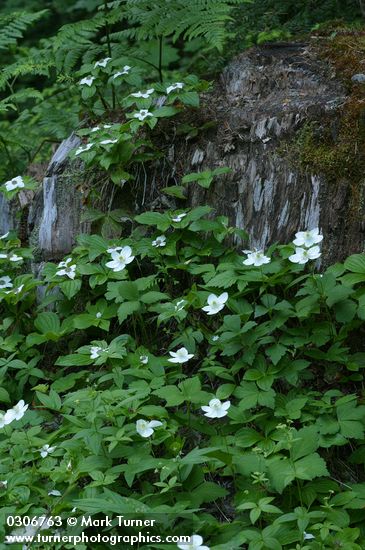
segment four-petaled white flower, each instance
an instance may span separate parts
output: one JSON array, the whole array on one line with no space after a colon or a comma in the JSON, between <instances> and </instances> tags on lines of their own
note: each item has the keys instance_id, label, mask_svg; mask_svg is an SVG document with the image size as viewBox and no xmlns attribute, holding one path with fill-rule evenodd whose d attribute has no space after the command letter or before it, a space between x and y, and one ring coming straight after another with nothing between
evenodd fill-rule
<instances>
[{"instance_id":1,"label":"four-petaled white flower","mask_svg":"<svg viewBox=\"0 0 365 550\"><path fill-rule=\"evenodd\" d=\"M20 420L24 415L29 405L25 404L24 400L20 400L14 407L8 410L7 411L4 416L3 421L6 426L15 420Z\"/></svg>"},{"instance_id":2,"label":"four-petaled white flower","mask_svg":"<svg viewBox=\"0 0 365 550\"><path fill-rule=\"evenodd\" d=\"M202 310L206 312L207 312L208 315L213 315L217 313L223 309L226 302L227 302L228 298L228 294L229 293L225 292L220 295L221 296L217 296L214 294L210 294L208 297L207 301L208 305L203 307Z\"/></svg>"},{"instance_id":3,"label":"four-petaled white flower","mask_svg":"<svg viewBox=\"0 0 365 550\"><path fill-rule=\"evenodd\" d=\"M85 77L80 80L79 85L86 85L90 87L95 79L95 77L91 76L87 77Z\"/></svg>"},{"instance_id":4,"label":"four-petaled white flower","mask_svg":"<svg viewBox=\"0 0 365 550\"><path fill-rule=\"evenodd\" d=\"M267 256L265 256L263 251L259 251L255 250L253 251L247 250L242 251L248 256L246 260L242 261L244 265L253 265L256 267L262 266L262 265L270 263L270 258Z\"/></svg>"},{"instance_id":5,"label":"four-petaled white flower","mask_svg":"<svg viewBox=\"0 0 365 550\"><path fill-rule=\"evenodd\" d=\"M9 232L6 233L1 236L0 235L0 240L6 239L9 235Z\"/></svg>"},{"instance_id":6,"label":"four-petaled white flower","mask_svg":"<svg viewBox=\"0 0 365 550\"><path fill-rule=\"evenodd\" d=\"M97 319L100 319L102 317L102 313L101 312L97 312L95 316L96 316Z\"/></svg>"},{"instance_id":7,"label":"four-petaled white flower","mask_svg":"<svg viewBox=\"0 0 365 550\"><path fill-rule=\"evenodd\" d=\"M112 261L106 262L106 266L110 268L115 272L121 271L125 268L127 264L131 263L134 259L134 256L132 254L132 250L130 246L123 246L120 251L114 251L111 253Z\"/></svg>"},{"instance_id":8,"label":"four-petaled white flower","mask_svg":"<svg viewBox=\"0 0 365 550\"><path fill-rule=\"evenodd\" d=\"M146 99L150 97L149 96L153 94L155 90L153 88L151 89L146 90L146 92L139 91L135 93L131 93L130 95L137 98L142 98Z\"/></svg>"},{"instance_id":9,"label":"four-petaled white flower","mask_svg":"<svg viewBox=\"0 0 365 550\"><path fill-rule=\"evenodd\" d=\"M162 425L162 422L158 421L149 421L149 422L142 419L136 421L136 429L137 433L143 437L150 437L154 432L154 428L158 427Z\"/></svg>"},{"instance_id":10,"label":"four-petaled white flower","mask_svg":"<svg viewBox=\"0 0 365 550\"><path fill-rule=\"evenodd\" d=\"M189 354L187 348L183 347L181 348L175 352L168 352L171 356L171 358L167 360L172 363L184 363L188 361L193 357L194 357L194 354Z\"/></svg>"},{"instance_id":11,"label":"four-petaled white flower","mask_svg":"<svg viewBox=\"0 0 365 550\"><path fill-rule=\"evenodd\" d=\"M23 260L23 258L22 257L17 255L14 252L11 257L10 255L9 261L10 260L12 262L17 262Z\"/></svg>"},{"instance_id":12,"label":"four-petaled white flower","mask_svg":"<svg viewBox=\"0 0 365 550\"><path fill-rule=\"evenodd\" d=\"M0 255L0 259L7 259L8 258L7 254L5 254L1 253Z\"/></svg>"},{"instance_id":13,"label":"four-petaled white flower","mask_svg":"<svg viewBox=\"0 0 365 550\"><path fill-rule=\"evenodd\" d=\"M107 57L99 61L97 61L95 62L94 67L95 68L99 66L105 68L108 63L111 59L110 57Z\"/></svg>"},{"instance_id":14,"label":"four-petaled white flower","mask_svg":"<svg viewBox=\"0 0 365 550\"><path fill-rule=\"evenodd\" d=\"M181 213L177 215L173 218L172 219L173 222L178 223L187 215L187 213L183 213L185 212Z\"/></svg>"},{"instance_id":15,"label":"four-petaled white flower","mask_svg":"<svg viewBox=\"0 0 365 550\"><path fill-rule=\"evenodd\" d=\"M303 246L309 248L316 244L320 243L323 239L323 235L319 234L319 228L313 228L315 229L299 232L298 231L295 235L296 238L294 239L293 244L300 247Z\"/></svg>"},{"instance_id":16,"label":"four-petaled white flower","mask_svg":"<svg viewBox=\"0 0 365 550\"><path fill-rule=\"evenodd\" d=\"M157 237L156 238L153 242L152 240L152 246L157 247L162 247L166 246L166 237L163 235Z\"/></svg>"},{"instance_id":17,"label":"four-petaled white flower","mask_svg":"<svg viewBox=\"0 0 365 550\"><path fill-rule=\"evenodd\" d=\"M228 410L230 406L230 400L222 403L219 399L215 398L210 400L208 406L203 406L201 407L204 412L204 416L211 418L222 418L228 414Z\"/></svg>"},{"instance_id":18,"label":"four-petaled white flower","mask_svg":"<svg viewBox=\"0 0 365 550\"><path fill-rule=\"evenodd\" d=\"M63 261L58 264L58 268L62 268L57 271L56 270L56 275L61 276L66 276L71 279L74 279L76 275L76 264L70 265L69 265L73 258L69 258L64 261Z\"/></svg>"},{"instance_id":19,"label":"four-petaled white flower","mask_svg":"<svg viewBox=\"0 0 365 550\"><path fill-rule=\"evenodd\" d=\"M144 364L148 364L149 359L148 356L144 355L141 355L140 358L139 357L141 363Z\"/></svg>"},{"instance_id":20,"label":"four-petaled white flower","mask_svg":"<svg viewBox=\"0 0 365 550\"><path fill-rule=\"evenodd\" d=\"M186 304L186 300L182 299L183 300L179 300L176 304L175 307L175 311L180 311L184 309L184 305Z\"/></svg>"},{"instance_id":21,"label":"four-petaled white flower","mask_svg":"<svg viewBox=\"0 0 365 550\"><path fill-rule=\"evenodd\" d=\"M318 259L321 255L319 246L314 246L311 248L307 249L299 247L296 247L295 254L289 256L289 259L292 263L305 264L310 260Z\"/></svg>"},{"instance_id":22,"label":"four-petaled white flower","mask_svg":"<svg viewBox=\"0 0 365 550\"><path fill-rule=\"evenodd\" d=\"M146 109L141 109L139 112L134 114L133 117L136 118L141 121L148 117L153 117L153 114Z\"/></svg>"},{"instance_id":23,"label":"four-petaled white flower","mask_svg":"<svg viewBox=\"0 0 365 550\"><path fill-rule=\"evenodd\" d=\"M127 65L126 64L123 68L123 70L118 72L113 75L113 79L115 79L122 75L129 74L131 67Z\"/></svg>"},{"instance_id":24,"label":"four-petaled white flower","mask_svg":"<svg viewBox=\"0 0 365 550\"><path fill-rule=\"evenodd\" d=\"M97 126L95 127L94 127L90 130L92 134L93 133L96 132L100 130L100 128L101 127Z\"/></svg>"},{"instance_id":25,"label":"four-petaled white flower","mask_svg":"<svg viewBox=\"0 0 365 550\"><path fill-rule=\"evenodd\" d=\"M0 486L3 486L5 488L7 487L8 481L6 480L0 480Z\"/></svg>"},{"instance_id":26,"label":"four-petaled white flower","mask_svg":"<svg viewBox=\"0 0 365 550\"><path fill-rule=\"evenodd\" d=\"M78 148L75 152L76 157L77 156L89 150L93 147L94 144L93 143L90 143L83 145Z\"/></svg>"},{"instance_id":27,"label":"four-petaled white flower","mask_svg":"<svg viewBox=\"0 0 365 550\"><path fill-rule=\"evenodd\" d=\"M102 348L98 346L91 346L90 351L90 357L91 359L95 359L99 357L101 352L103 351L103 348Z\"/></svg>"},{"instance_id":28,"label":"four-petaled white flower","mask_svg":"<svg viewBox=\"0 0 365 550\"><path fill-rule=\"evenodd\" d=\"M104 123L103 128L107 129L112 127L112 125L110 124L105 124Z\"/></svg>"},{"instance_id":29,"label":"four-petaled white flower","mask_svg":"<svg viewBox=\"0 0 365 550\"><path fill-rule=\"evenodd\" d=\"M12 284L11 280L9 276L4 276L0 277L0 289L8 288L12 288L13 286L13 282Z\"/></svg>"},{"instance_id":30,"label":"four-petaled white flower","mask_svg":"<svg viewBox=\"0 0 365 550\"><path fill-rule=\"evenodd\" d=\"M25 186L25 184L22 177L20 176L18 176L8 181L4 184L7 191L11 191L18 188L24 188Z\"/></svg>"},{"instance_id":31,"label":"four-petaled white flower","mask_svg":"<svg viewBox=\"0 0 365 550\"><path fill-rule=\"evenodd\" d=\"M105 145L109 144L113 144L118 142L118 139L107 139L103 140L99 143Z\"/></svg>"},{"instance_id":32,"label":"four-petaled white flower","mask_svg":"<svg viewBox=\"0 0 365 550\"><path fill-rule=\"evenodd\" d=\"M304 536L303 535L304 540L310 540L315 538L316 537L312 534L304 532L303 534Z\"/></svg>"},{"instance_id":33,"label":"four-petaled white flower","mask_svg":"<svg viewBox=\"0 0 365 550\"><path fill-rule=\"evenodd\" d=\"M52 490L48 492L49 497L50 496L54 496L59 497L61 496L61 492L57 490Z\"/></svg>"},{"instance_id":34,"label":"four-petaled white flower","mask_svg":"<svg viewBox=\"0 0 365 550\"><path fill-rule=\"evenodd\" d=\"M178 82L178 83L173 84L167 87L166 89L166 93L169 94L173 91L177 90L178 89L182 89L184 87L184 83L182 83Z\"/></svg>"},{"instance_id":35,"label":"four-petaled white flower","mask_svg":"<svg viewBox=\"0 0 365 550\"><path fill-rule=\"evenodd\" d=\"M203 544L203 538L199 535L195 535L195 534L190 537L190 542L189 544L185 543L177 544L177 547L181 550L210 550L208 546L204 545Z\"/></svg>"},{"instance_id":36,"label":"four-petaled white flower","mask_svg":"<svg viewBox=\"0 0 365 550\"><path fill-rule=\"evenodd\" d=\"M53 447L47 444L45 444L39 451L42 458L44 458L48 456L48 454L52 453L57 448L53 446Z\"/></svg>"},{"instance_id":37,"label":"four-petaled white flower","mask_svg":"<svg viewBox=\"0 0 365 550\"><path fill-rule=\"evenodd\" d=\"M212 342L213 340L214 342L219 340L219 336L218 335L214 335L212 338Z\"/></svg>"}]
</instances>

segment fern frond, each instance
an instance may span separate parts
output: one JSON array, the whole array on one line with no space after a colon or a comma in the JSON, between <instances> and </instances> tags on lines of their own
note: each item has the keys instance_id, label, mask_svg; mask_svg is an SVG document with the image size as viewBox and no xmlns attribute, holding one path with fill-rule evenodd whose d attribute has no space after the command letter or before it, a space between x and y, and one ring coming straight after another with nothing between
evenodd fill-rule
<instances>
[{"instance_id":1,"label":"fern frond","mask_svg":"<svg viewBox=\"0 0 365 550\"><path fill-rule=\"evenodd\" d=\"M12 12L12 13L0 16L0 50L7 50L17 44L18 40L22 38L25 31L31 26L45 15L49 10L42 10L34 13L22 12Z\"/></svg>"}]
</instances>

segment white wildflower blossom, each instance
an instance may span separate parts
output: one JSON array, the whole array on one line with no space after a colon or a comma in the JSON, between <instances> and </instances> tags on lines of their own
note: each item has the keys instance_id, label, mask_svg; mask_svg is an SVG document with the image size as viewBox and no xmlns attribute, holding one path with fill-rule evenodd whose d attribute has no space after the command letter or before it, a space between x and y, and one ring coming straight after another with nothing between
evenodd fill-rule
<instances>
[{"instance_id":1,"label":"white wildflower blossom","mask_svg":"<svg viewBox=\"0 0 365 550\"><path fill-rule=\"evenodd\" d=\"M79 82L79 85L86 85L90 87L95 79L95 77L91 76L90 76L82 78Z\"/></svg>"},{"instance_id":2,"label":"white wildflower blossom","mask_svg":"<svg viewBox=\"0 0 365 550\"><path fill-rule=\"evenodd\" d=\"M113 79L115 79L122 75L129 74L131 67L127 65L126 64L123 68L123 70L118 72L113 75Z\"/></svg>"},{"instance_id":3,"label":"white wildflower blossom","mask_svg":"<svg viewBox=\"0 0 365 550\"><path fill-rule=\"evenodd\" d=\"M0 290L6 288L12 288L13 286L13 284L9 276L0 276Z\"/></svg>"},{"instance_id":4,"label":"white wildflower blossom","mask_svg":"<svg viewBox=\"0 0 365 550\"><path fill-rule=\"evenodd\" d=\"M180 221L188 214L184 212L182 213L181 213L172 218L172 221L176 223L182 222Z\"/></svg>"},{"instance_id":5,"label":"white wildflower blossom","mask_svg":"<svg viewBox=\"0 0 365 550\"><path fill-rule=\"evenodd\" d=\"M100 67L98 66L105 68L108 63L111 59L110 57L107 57L103 59L95 62L94 67L95 68Z\"/></svg>"},{"instance_id":6,"label":"white wildflower blossom","mask_svg":"<svg viewBox=\"0 0 365 550\"><path fill-rule=\"evenodd\" d=\"M171 85L166 88L166 93L169 94L173 91L180 89L182 89L184 87L184 83L178 82L176 83Z\"/></svg>"},{"instance_id":7,"label":"white wildflower blossom","mask_svg":"<svg viewBox=\"0 0 365 550\"><path fill-rule=\"evenodd\" d=\"M49 497L50 496L54 496L59 497L62 495L60 491L56 490L52 490L48 492Z\"/></svg>"},{"instance_id":8,"label":"white wildflower blossom","mask_svg":"<svg viewBox=\"0 0 365 550\"><path fill-rule=\"evenodd\" d=\"M99 143L103 145L114 144L118 142L118 139L107 139L103 140Z\"/></svg>"},{"instance_id":9,"label":"white wildflower blossom","mask_svg":"<svg viewBox=\"0 0 365 550\"><path fill-rule=\"evenodd\" d=\"M153 117L153 113L150 112L146 109L141 109L140 111L134 114L133 113L133 118L136 118L141 121L148 117Z\"/></svg>"},{"instance_id":10,"label":"white wildflower blossom","mask_svg":"<svg viewBox=\"0 0 365 550\"><path fill-rule=\"evenodd\" d=\"M17 255L18 254L13 253L10 257L9 259L11 262L15 262L22 261L23 259L22 257Z\"/></svg>"},{"instance_id":11,"label":"white wildflower blossom","mask_svg":"<svg viewBox=\"0 0 365 550\"><path fill-rule=\"evenodd\" d=\"M315 536L313 534L304 532L303 535L304 540L308 540L315 539Z\"/></svg>"},{"instance_id":12,"label":"white wildflower blossom","mask_svg":"<svg viewBox=\"0 0 365 550\"><path fill-rule=\"evenodd\" d=\"M262 265L270 263L270 258L267 256L265 256L264 252L255 250L254 251L246 250L242 251L247 255L247 259L243 261L244 266L245 265L252 265L256 267L262 266Z\"/></svg>"},{"instance_id":13,"label":"white wildflower blossom","mask_svg":"<svg viewBox=\"0 0 365 550\"><path fill-rule=\"evenodd\" d=\"M189 354L187 348L183 347L181 348L175 352L172 351L168 353L171 355L171 358L167 360L172 363L184 363L188 361L193 357L194 357L194 354Z\"/></svg>"},{"instance_id":14,"label":"white wildflower blossom","mask_svg":"<svg viewBox=\"0 0 365 550\"><path fill-rule=\"evenodd\" d=\"M302 264L306 264L309 260L313 260L319 258L321 254L319 246L314 246L311 248L307 249L300 247L296 247L295 254L289 256L289 260L293 263Z\"/></svg>"},{"instance_id":15,"label":"white wildflower blossom","mask_svg":"<svg viewBox=\"0 0 365 550\"><path fill-rule=\"evenodd\" d=\"M83 145L76 149L75 154L77 156L83 153L88 151L93 147L94 143L89 143L84 145Z\"/></svg>"},{"instance_id":16,"label":"white wildflower blossom","mask_svg":"<svg viewBox=\"0 0 365 550\"><path fill-rule=\"evenodd\" d=\"M185 543L186 542L179 544L178 542L177 547L181 550L210 550L208 546L204 545L203 544L203 538L199 535L194 534L190 537L190 541L189 544Z\"/></svg>"},{"instance_id":17,"label":"white wildflower blossom","mask_svg":"<svg viewBox=\"0 0 365 550\"><path fill-rule=\"evenodd\" d=\"M115 251L111 252L112 260L106 263L106 266L113 270L115 272L121 271L125 269L126 265L130 263L134 260L134 256L132 254L132 250L130 246L123 246L120 251Z\"/></svg>"},{"instance_id":18,"label":"white wildflower blossom","mask_svg":"<svg viewBox=\"0 0 365 550\"><path fill-rule=\"evenodd\" d=\"M201 407L204 412L204 416L211 418L222 418L228 414L228 410L230 406L230 400L222 403L219 399L215 398L210 400L208 406L203 406Z\"/></svg>"},{"instance_id":19,"label":"white wildflower blossom","mask_svg":"<svg viewBox=\"0 0 365 550\"><path fill-rule=\"evenodd\" d=\"M145 92L139 91L135 93L132 93L130 94L132 97L141 98L147 99L148 98L153 94L155 90L152 88L150 89L149 89Z\"/></svg>"},{"instance_id":20,"label":"white wildflower blossom","mask_svg":"<svg viewBox=\"0 0 365 550\"><path fill-rule=\"evenodd\" d=\"M39 451L42 458L45 458L50 454L57 448L54 445L53 447L47 444L45 444Z\"/></svg>"},{"instance_id":21,"label":"white wildflower blossom","mask_svg":"<svg viewBox=\"0 0 365 550\"><path fill-rule=\"evenodd\" d=\"M157 247L165 247L166 245L166 237L163 235L157 237L156 238L153 242L152 240L152 246Z\"/></svg>"},{"instance_id":22,"label":"white wildflower blossom","mask_svg":"<svg viewBox=\"0 0 365 550\"><path fill-rule=\"evenodd\" d=\"M305 246L303 247L309 248L316 244L320 243L323 239L323 235L319 234L319 228L313 228L315 229L305 231L297 232L295 235L296 238L294 239L293 244L299 247Z\"/></svg>"},{"instance_id":23,"label":"white wildflower blossom","mask_svg":"<svg viewBox=\"0 0 365 550\"><path fill-rule=\"evenodd\" d=\"M142 364L148 364L149 360L148 356L144 355L141 355L139 359Z\"/></svg>"},{"instance_id":24,"label":"white wildflower blossom","mask_svg":"<svg viewBox=\"0 0 365 550\"><path fill-rule=\"evenodd\" d=\"M154 428L161 426L162 426L162 422L158 421L146 421L142 419L136 421L136 430L138 434L145 438L151 436L154 432Z\"/></svg>"},{"instance_id":25,"label":"white wildflower blossom","mask_svg":"<svg viewBox=\"0 0 365 550\"><path fill-rule=\"evenodd\" d=\"M3 417L3 421L4 425L7 425L16 420L18 420L22 419L29 406L28 404L25 404L24 400L20 400L14 407L6 411L5 415Z\"/></svg>"},{"instance_id":26,"label":"white wildflower blossom","mask_svg":"<svg viewBox=\"0 0 365 550\"><path fill-rule=\"evenodd\" d=\"M206 312L207 312L208 315L213 315L217 313L223 309L228 299L228 294L229 293L225 292L220 295L221 296L216 296L215 294L211 294L208 296L207 303L208 305L203 307L202 310Z\"/></svg>"},{"instance_id":27,"label":"white wildflower blossom","mask_svg":"<svg viewBox=\"0 0 365 550\"><path fill-rule=\"evenodd\" d=\"M25 186L25 184L23 178L20 176L18 176L8 181L4 184L7 191L12 191L18 188L24 188Z\"/></svg>"},{"instance_id":28,"label":"white wildflower blossom","mask_svg":"<svg viewBox=\"0 0 365 550\"><path fill-rule=\"evenodd\" d=\"M0 240L4 240L5 239L9 236L9 232L6 233L1 236L0 235Z\"/></svg>"},{"instance_id":29,"label":"white wildflower blossom","mask_svg":"<svg viewBox=\"0 0 365 550\"><path fill-rule=\"evenodd\" d=\"M98 358L103 350L104 349L98 346L91 346L90 351L90 357L91 359L95 359Z\"/></svg>"}]
</instances>

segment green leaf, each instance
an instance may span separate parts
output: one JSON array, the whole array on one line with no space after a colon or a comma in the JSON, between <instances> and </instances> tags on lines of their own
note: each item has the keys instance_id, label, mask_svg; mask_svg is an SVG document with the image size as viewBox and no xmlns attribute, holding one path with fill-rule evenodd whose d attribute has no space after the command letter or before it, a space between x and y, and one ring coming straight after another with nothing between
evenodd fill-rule
<instances>
[{"instance_id":1,"label":"green leaf","mask_svg":"<svg viewBox=\"0 0 365 550\"><path fill-rule=\"evenodd\" d=\"M122 304L119 307L117 312L118 316L118 319L120 323L124 322L128 317L128 316L137 311L140 309L141 305L139 301L129 301L131 302L126 302Z\"/></svg>"},{"instance_id":2,"label":"green leaf","mask_svg":"<svg viewBox=\"0 0 365 550\"><path fill-rule=\"evenodd\" d=\"M69 299L73 297L79 292L81 288L81 284L82 284L80 279L74 279L76 280L71 280L60 283L59 286L64 295Z\"/></svg>"}]
</instances>

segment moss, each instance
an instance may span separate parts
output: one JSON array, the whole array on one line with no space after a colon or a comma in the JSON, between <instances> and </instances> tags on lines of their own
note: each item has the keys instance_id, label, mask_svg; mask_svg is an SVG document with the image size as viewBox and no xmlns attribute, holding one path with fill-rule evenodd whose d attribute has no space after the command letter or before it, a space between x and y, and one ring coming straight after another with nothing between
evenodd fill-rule
<instances>
[{"instance_id":1,"label":"moss","mask_svg":"<svg viewBox=\"0 0 365 550\"><path fill-rule=\"evenodd\" d=\"M348 92L348 98L339 111L336 118L327 115L320 120L308 123L300 131L291 152L302 167L320 175L324 175L329 182L347 182L351 188L352 204L351 211L359 211L363 198L363 187L365 183L365 85L352 82L351 78L355 74L365 72L365 32L341 28L324 35L315 35L311 46L320 58L325 59L335 71L336 77L342 81Z\"/></svg>"}]
</instances>

